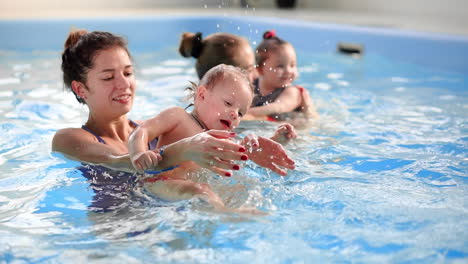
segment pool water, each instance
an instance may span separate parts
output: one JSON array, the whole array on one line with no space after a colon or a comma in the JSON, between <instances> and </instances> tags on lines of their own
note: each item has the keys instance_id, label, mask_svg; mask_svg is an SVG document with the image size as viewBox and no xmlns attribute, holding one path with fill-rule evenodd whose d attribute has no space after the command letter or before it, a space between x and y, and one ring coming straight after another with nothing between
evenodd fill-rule
<instances>
[{"instance_id":1,"label":"pool water","mask_svg":"<svg viewBox=\"0 0 468 264\"><path fill-rule=\"evenodd\" d=\"M138 263L185 263L189 262L270 263L464 263L468 260L468 160L467 156L468 136L468 73L432 69L375 53L367 53L360 59L334 53L298 50L299 78L296 83L306 87L319 107L321 118L309 127L299 131L299 138L285 147L298 166L284 178L249 163L231 178L222 178L209 174L203 176L231 207L254 206L269 213L265 218L217 213L202 201L196 200L168 203L149 196L138 186L123 195L129 196L119 208L102 213L89 208L95 192L77 168L80 164L50 152L51 140L57 129L80 126L87 118L86 108L79 105L71 94L64 91L60 77L60 49L26 51L2 49L0 55L0 172L0 263L83 263L87 262ZM196 78L192 61L180 57L174 47L154 51L138 50L133 54L137 68L138 90L131 118L137 120L146 119L173 105L185 106L183 88ZM242 135L251 131L268 136L275 125L256 122L245 122Z\"/></svg>"}]
</instances>

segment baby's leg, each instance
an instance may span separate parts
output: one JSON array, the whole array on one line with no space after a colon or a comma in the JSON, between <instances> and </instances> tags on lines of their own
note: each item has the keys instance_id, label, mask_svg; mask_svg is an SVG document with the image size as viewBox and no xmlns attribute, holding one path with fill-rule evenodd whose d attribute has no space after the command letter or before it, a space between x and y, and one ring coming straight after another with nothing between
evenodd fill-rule
<instances>
[{"instance_id":1,"label":"baby's leg","mask_svg":"<svg viewBox=\"0 0 468 264\"><path fill-rule=\"evenodd\" d=\"M145 188L162 199L170 201L174 201L187 200L193 198L194 196L198 196L212 205L218 210L224 210L225 208L224 204L220 197L215 193L212 190L208 184L196 183L190 180L177 180L169 179L171 180L158 181L151 183L146 183Z\"/></svg>"}]
</instances>

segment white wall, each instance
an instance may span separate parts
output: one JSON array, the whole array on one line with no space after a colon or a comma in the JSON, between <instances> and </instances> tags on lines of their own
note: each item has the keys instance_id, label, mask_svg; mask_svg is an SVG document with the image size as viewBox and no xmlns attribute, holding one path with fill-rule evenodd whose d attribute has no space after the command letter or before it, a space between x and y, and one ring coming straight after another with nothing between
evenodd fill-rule
<instances>
[{"instance_id":1,"label":"white wall","mask_svg":"<svg viewBox=\"0 0 468 264\"><path fill-rule=\"evenodd\" d=\"M392 14L412 16L427 16L446 17L450 18L468 16L468 0L297 0L300 7L325 10L336 10L362 12L367 12L387 14Z\"/></svg>"},{"instance_id":2,"label":"white wall","mask_svg":"<svg viewBox=\"0 0 468 264\"><path fill-rule=\"evenodd\" d=\"M308 10L315 11L319 10L336 11L347 11L377 14L388 14L413 17L433 17L439 19L449 19L455 21L467 21L464 17L468 17L468 0L297 0L297 8L303 11ZM202 8L205 4L209 7L216 7L221 4L223 8L230 7L239 7L241 0L0 0L0 11L5 12L20 10L30 10L28 11L42 10L77 9L116 9L125 8L146 9L150 8L157 9L158 7L165 8ZM255 4L258 9L265 8L275 8L275 0L246 0Z\"/></svg>"}]
</instances>

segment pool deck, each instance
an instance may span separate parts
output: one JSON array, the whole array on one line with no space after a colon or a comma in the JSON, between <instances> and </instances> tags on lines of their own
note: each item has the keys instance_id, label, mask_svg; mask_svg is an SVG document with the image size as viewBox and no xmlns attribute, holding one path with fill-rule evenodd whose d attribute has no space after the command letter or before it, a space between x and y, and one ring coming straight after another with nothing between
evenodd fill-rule
<instances>
[{"instance_id":1,"label":"pool deck","mask_svg":"<svg viewBox=\"0 0 468 264\"><path fill-rule=\"evenodd\" d=\"M367 27L380 28L400 29L414 31L433 33L468 36L468 16L462 18L438 17L423 16L413 17L391 14L372 14L368 12L343 12L323 10L305 9L282 10L278 9L252 9L232 8L221 9L215 8L191 8L179 9L171 8L145 9L141 8L137 9L126 8L118 9L78 9L72 10L50 9L46 10L36 9L30 9L0 10L0 20L43 19L47 19L54 18L58 19L65 18L102 18L115 16L130 17L162 15L201 15L250 16L280 17L285 19L302 20L321 23L363 26Z\"/></svg>"}]
</instances>

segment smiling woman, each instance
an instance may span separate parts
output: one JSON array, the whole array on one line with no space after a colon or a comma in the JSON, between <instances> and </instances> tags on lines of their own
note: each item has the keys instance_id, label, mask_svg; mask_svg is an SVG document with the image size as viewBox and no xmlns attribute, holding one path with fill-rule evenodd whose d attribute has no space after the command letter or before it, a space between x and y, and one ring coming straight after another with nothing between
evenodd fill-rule
<instances>
[{"instance_id":1,"label":"smiling woman","mask_svg":"<svg viewBox=\"0 0 468 264\"><path fill-rule=\"evenodd\" d=\"M122 37L106 32L89 32L82 30L71 32L65 43L65 49L62 55L62 63L63 79L66 87L72 91L79 102L87 105L89 112L88 121L80 128L68 128L59 130L53 138L52 147L54 151L61 152L72 158L87 162L101 164L113 168L129 170L133 170L128 154L127 144L129 136L139 124L128 119L126 114L132 109L136 86L131 58L126 42ZM242 153L237 152L243 147L225 139L233 136L228 133L220 132L209 132L166 147L166 154L164 159L157 149L154 153L154 158L159 159L159 166L165 168L197 156L198 163L205 167L215 156L228 160L241 160ZM224 169L233 169L223 164L216 163L209 168L221 174L229 173ZM154 149L156 141L149 144L149 149ZM198 158L202 152L209 151L202 158ZM202 146L202 142L207 141L211 144ZM214 135L219 138L210 137Z\"/></svg>"}]
</instances>

